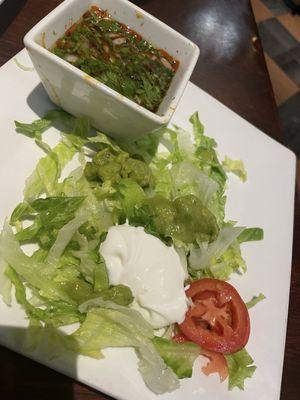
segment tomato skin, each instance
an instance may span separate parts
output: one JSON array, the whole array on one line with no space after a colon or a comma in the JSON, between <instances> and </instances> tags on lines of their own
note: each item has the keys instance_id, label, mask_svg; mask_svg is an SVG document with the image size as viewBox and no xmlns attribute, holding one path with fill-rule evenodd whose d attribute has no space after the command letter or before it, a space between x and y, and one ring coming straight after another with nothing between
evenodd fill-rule
<instances>
[{"instance_id":1,"label":"tomato skin","mask_svg":"<svg viewBox=\"0 0 300 400\"><path fill-rule=\"evenodd\" d=\"M227 363L225 358L223 354L215 352L212 352L208 350L203 350L201 354L206 357L208 358L208 363L204 366L202 368L202 372L207 376L213 373L218 373L220 380L220 382L223 382L228 377L229 373Z\"/></svg>"},{"instance_id":2,"label":"tomato skin","mask_svg":"<svg viewBox=\"0 0 300 400\"><path fill-rule=\"evenodd\" d=\"M180 344L188 342L190 340L182 333L180 332L178 333L172 337L172 340L177 343Z\"/></svg>"},{"instance_id":3,"label":"tomato skin","mask_svg":"<svg viewBox=\"0 0 300 400\"><path fill-rule=\"evenodd\" d=\"M227 282L216 279L204 278L192 283L186 293L193 301L193 305L191 305L186 314L185 319L179 326L183 334L190 340L198 344L204 349L224 354L231 354L236 352L244 347L249 339L250 329L250 321L247 307L234 287Z\"/></svg>"}]
</instances>

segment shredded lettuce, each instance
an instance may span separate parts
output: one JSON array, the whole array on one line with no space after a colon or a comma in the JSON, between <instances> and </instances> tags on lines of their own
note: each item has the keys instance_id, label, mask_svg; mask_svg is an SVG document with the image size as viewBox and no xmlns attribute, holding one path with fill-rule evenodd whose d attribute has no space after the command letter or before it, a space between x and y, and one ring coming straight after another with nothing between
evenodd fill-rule
<instances>
[{"instance_id":1,"label":"shredded lettuce","mask_svg":"<svg viewBox=\"0 0 300 400\"><path fill-rule=\"evenodd\" d=\"M170 171L171 175L171 190L174 198L188 194L192 194L196 196L201 200L204 205L208 205L211 201L212 197L218 190L218 186L216 182L211 179L194 165L190 162L186 161L183 161L174 165L173 165Z\"/></svg>"},{"instance_id":2,"label":"shredded lettuce","mask_svg":"<svg viewBox=\"0 0 300 400\"><path fill-rule=\"evenodd\" d=\"M75 213L83 203L85 197L81 196L82 197L52 197L37 199L30 203L24 202L19 204L13 212L10 221L11 224L18 227L18 231L15 237L21 242L38 242L42 248L48 248L53 244L57 230L63 228L70 220L74 218ZM22 226L22 222L27 219L31 219L32 223L31 225L23 229Z\"/></svg>"},{"instance_id":3,"label":"shredded lettuce","mask_svg":"<svg viewBox=\"0 0 300 400\"><path fill-rule=\"evenodd\" d=\"M255 241L262 240L263 238L263 230L260 228L246 228L238 237L238 242L241 243L249 241Z\"/></svg>"},{"instance_id":4,"label":"shredded lettuce","mask_svg":"<svg viewBox=\"0 0 300 400\"><path fill-rule=\"evenodd\" d=\"M247 180L247 173L244 164L242 160L233 160L226 156L225 157L225 158L222 164L223 164L224 170L227 172L231 172L235 174L237 176L244 182Z\"/></svg>"},{"instance_id":5,"label":"shredded lettuce","mask_svg":"<svg viewBox=\"0 0 300 400\"><path fill-rule=\"evenodd\" d=\"M24 196L25 200L30 201L37 199L40 195L44 194L51 196L55 194L55 190L63 168L73 157L76 151L74 147L68 147L65 143L61 142L58 145L39 161L36 168L26 181L24 192Z\"/></svg>"},{"instance_id":6,"label":"shredded lettuce","mask_svg":"<svg viewBox=\"0 0 300 400\"><path fill-rule=\"evenodd\" d=\"M179 344L165 338L158 337L154 337L152 341L157 350L165 362L174 372L178 378L186 378L192 376L193 365L195 360L200 354L199 346L191 342Z\"/></svg>"},{"instance_id":7,"label":"shredded lettuce","mask_svg":"<svg viewBox=\"0 0 300 400\"><path fill-rule=\"evenodd\" d=\"M220 231L218 236L216 240L210 244L205 248L192 249L190 253L189 261L190 265L193 269L202 269L211 265L213 261L213 259L218 260L241 233L245 228L243 227L225 227Z\"/></svg>"},{"instance_id":8,"label":"shredded lettuce","mask_svg":"<svg viewBox=\"0 0 300 400\"><path fill-rule=\"evenodd\" d=\"M23 307L30 322L24 350L32 352L41 344L54 356L66 350L101 359L103 349L110 347L132 347L138 356L138 367L146 384L154 393L163 394L179 387L179 379L191 376L194 362L199 353L199 346L190 343L178 344L168 339L155 336L152 328L139 311L133 309L134 297L129 287L122 285L110 286L106 265L99 252L99 246L106 236L109 227L126 222L135 226L143 226L147 232L156 236L168 245L174 245L185 267L187 279L192 280L207 276L227 280L233 272L246 272L246 264L242 257L240 243L263 239L263 229L238 227L225 219L227 172L233 172L245 181L246 175L243 163L226 158L222 164L219 160L216 141L206 135L197 112L190 117L193 135L178 126L164 127L134 142L116 141L102 133L93 131L89 119L85 117L76 118L61 110L50 110L42 119L27 123L15 122L17 131L34 140L46 154L26 181L23 200L14 210L9 221L5 223L0 238L0 295L9 306L13 285L16 300ZM226 357L229 370L229 388L238 387L243 390L245 379L253 374L255 368L252 360L245 349ZM52 126L61 130L61 140L53 149L43 140L43 133ZM63 168L78 154L78 167L62 179ZM80 326L72 335L62 335L57 328L77 322ZM37 249L30 255L25 254L22 245L33 243ZM261 294L246 304L250 308L265 297ZM172 325L168 331L169 339L174 329Z\"/></svg>"},{"instance_id":9,"label":"shredded lettuce","mask_svg":"<svg viewBox=\"0 0 300 400\"><path fill-rule=\"evenodd\" d=\"M154 178L154 182L153 189L155 193L171 200L184 195L195 195L214 215L220 228L221 228L224 222L224 215L225 199L224 194L227 176L221 164L218 160L217 154L215 150L216 144L214 140L204 135L204 128L199 120L198 113L194 113L190 119L193 126L194 141L192 140L190 134L177 126L162 128L157 132L151 136L150 143L158 143L163 146L163 150L156 153L136 152L150 165ZM137 143L129 148L134 151L138 145Z\"/></svg>"},{"instance_id":10,"label":"shredded lettuce","mask_svg":"<svg viewBox=\"0 0 300 400\"><path fill-rule=\"evenodd\" d=\"M68 262L62 268L57 268L58 266L46 262L33 263L30 257L23 252L10 226L6 224L3 230L0 241L0 252L2 257L7 264L12 267L20 281L24 280L29 286L36 289L40 297L48 301L65 303L74 307L78 304L92 297L96 297L92 286L87 282L81 279L79 271L73 265Z\"/></svg>"},{"instance_id":11,"label":"shredded lettuce","mask_svg":"<svg viewBox=\"0 0 300 400\"><path fill-rule=\"evenodd\" d=\"M119 306L111 302L105 302L99 298L82 304L79 308L81 312L87 312L87 316L84 322L78 330L68 337L68 346L73 350L92 357L98 358L102 356L101 350L108 347L133 347L135 350L139 359L139 369L147 386L155 393L160 394L168 392L178 388L179 384L177 377L174 373L164 362L155 348L151 340L154 336L152 327L146 322L139 312L125 307Z\"/></svg>"},{"instance_id":12,"label":"shredded lettuce","mask_svg":"<svg viewBox=\"0 0 300 400\"><path fill-rule=\"evenodd\" d=\"M0 255L0 295L2 296L3 300L8 306L11 305L11 299L12 301L11 292L12 283L11 281L6 274L6 271L8 267L7 263L4 260L1 256L1 253Z\"/></svg>"},{"instance_id":13,"label":"shredded lettuce","mask_svg":"<svg viewBox=\"0 0 300 400\"><path fill-rule=\"evenodd\" d=\"M193 126L193 130L196 146L195 155L196 161L196 165L205 173L212 179L216 181L219 185L219 193L220 199L225 189L227 177L225 172L218 158L217 153L215 149L217 146L215 140L205 135L204 134L204 128L199 119L198 112L196 112L190 117L190 121Z\"/></svg>"},{"instance_id":14,"label":"shredded lettuce","mask_svg":"<svg viewBox=\"0 0 300 400\"><path fill-rule=\"evenodd\" d=\"M6 222L1 235L0 242L0 250L1 256L6 263L12 267L25 280L34 286L39 288L46 287L48 283L53 290L53 295L57 292L52 283L51 278L55 272L55 267L43 268L43 265L35 264L32 263L30 257L26 255L22 250L19 243L16 238L10 226Z\"/></svg>"},{"instance_id":15,"label":"shredded lettuce","mask_svg":"<svg viewBox=\"0 0 300 400\"><path fill-rule=\"evenodd\" d=\"M50 127L51 123L52 122L46 119L39 119L29 124L25 123L21 123L15 120L15 124L17 132L21 133L31 138L37 138L41 139L41 135L44 131Z\"/></svg>"},{"instance_id":16,"label":"shredded lettuce","mask_svg":"<svg viewBox=\"0 0 300 400\"><path fill-rule=\"evenodd\" d=\"M257 367L253 365L253 361L252 359L246 350L247 349L243 349L238 352L232 355L225 355L228 367L229 375L229 391L236 387L244 391L244 382L246 378L251 378Z\"/></svg>"},{"instance_id":17,"label":"shredded lettuce","mask_svg":"<svg viewBox=\"0 0 300 400\"><path fill-rule=\"evenodd\" d=\"M247 268L246 264L241 254L241 250L239 245L237 241L234 241L223 254L220 258L213 263L209 268L205 269L205 273L214 278L225 280L228 280L234 272L242 273L246 272Z\"/></svg>"},{"instance_id":18,"label":"shredded lettuce","mask_svg":"<svg viewBox=\"0 0 300 400\"><path fill-rule=\"evenodd\" d=\"M78 238L78 242L80 246L79 250L75 250L72 254L80 260L80 265L79 263L78 268L85 280L93 285L95 291L101 291L109 288L109 281L105 263L98 251L99 250L94 248L95 244L97 245L97 242L88 242L86 236L78 233L76 237Z\"/></svg>"},{"instance_id":19,"label":"shredded lettuce","mask_svg":"<svg viewBox=\"0 0 300 400\"><path fill-rule=\"evenodd\" d=\"M47 258L47 262L50 264L56 264L59 260L63 253L66 247L69 243L72 238L79 228L87 221L89 217L89 213L83 211L83 212L70 221L61 228L57 235L57 237L53 245L50 249Z\"/></svg>"},{"instance_id":20,"label":"shredded lettuce","mask_svg":"<svg viewBox=\"0 0 300 400\"><path fill-rule=\"evenodd\" d=\"M265 296L263 293L258 294L260 295L254 296L253 297L250 301L246 303L247 308L249 309L253 307L257 304L267 298Z\"/></svg>"}]
</instances>

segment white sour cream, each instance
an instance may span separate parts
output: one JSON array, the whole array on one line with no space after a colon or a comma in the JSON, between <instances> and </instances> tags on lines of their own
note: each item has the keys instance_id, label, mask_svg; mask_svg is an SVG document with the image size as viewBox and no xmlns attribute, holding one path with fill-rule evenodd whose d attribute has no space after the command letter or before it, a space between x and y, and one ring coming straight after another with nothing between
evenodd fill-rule
<instances>
[{"instance_id":1,"label":"white sour cream","mask_svg":"<svg viewBox=\"0 0 300 400\"><path fill-rule=\"evenodd\" d=\"M176 322L181 323L184 319L187 308L188 301L185 294L184 285L185 273L178 254L173 247L168 247L164 243L154 236L146 233L142 227L134 227L127 225L119 225L109 228L107 236L105 240L100 247L100 252L105 261L108 272L110 284L114 285L121 284L129 286L133 293L135 300L132 307L140 311L146 320L155 328L161 328Z\"/></svg>"}]
</instances>

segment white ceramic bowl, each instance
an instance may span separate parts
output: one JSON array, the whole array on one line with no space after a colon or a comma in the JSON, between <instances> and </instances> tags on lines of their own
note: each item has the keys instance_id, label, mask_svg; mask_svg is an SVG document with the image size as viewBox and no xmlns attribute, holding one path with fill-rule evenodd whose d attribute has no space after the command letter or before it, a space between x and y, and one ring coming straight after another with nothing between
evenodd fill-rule
<instances>
[{"instance_id":1,"label":"white ceramic bowl","mask_svg":"<svg viewBox=\"0 0 300 400\"><path fill-rule=\"evenodd\" d=\"M115 137L134 139L157 128L168 123L181 97L195 65L199 55L199 48L189 40L143 10L126 0L66 0L43 19L29 31L23 40L46 91L53 102L75 116L87 115L95 127ZM82 16L92 5L96 5L110 13L117 20L129 26L140 34L145 39L150 41L157 47L163 49L180 62L180 66L172 80L170 87L157 112L153 113L118 93L52 53L48 51L73 23L79 20Z\"/></svg>"}]
</instances>

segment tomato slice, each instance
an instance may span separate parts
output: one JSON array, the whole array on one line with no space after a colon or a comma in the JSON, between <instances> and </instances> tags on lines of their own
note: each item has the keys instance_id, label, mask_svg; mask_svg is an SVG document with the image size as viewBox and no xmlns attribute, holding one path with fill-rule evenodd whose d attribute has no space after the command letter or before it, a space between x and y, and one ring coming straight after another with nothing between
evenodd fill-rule
<instances>
[{"instance_id":1,"label":"tomato slice","mask_svg":"<svg viewBox=\"0 0 300 400\"><path fill-rule=\"evenodd\" d=\"M244 347L249 339L250 329L250 322L247 307L234 287L227 282L216 279L203 278L192 283L186 292L187 296L191 298L193 302L186 314L185 319L179 326L184 335L190 340L198 344L204 349L225 354L231 354L236 352Z\"/></svg>"}]
</instances>

